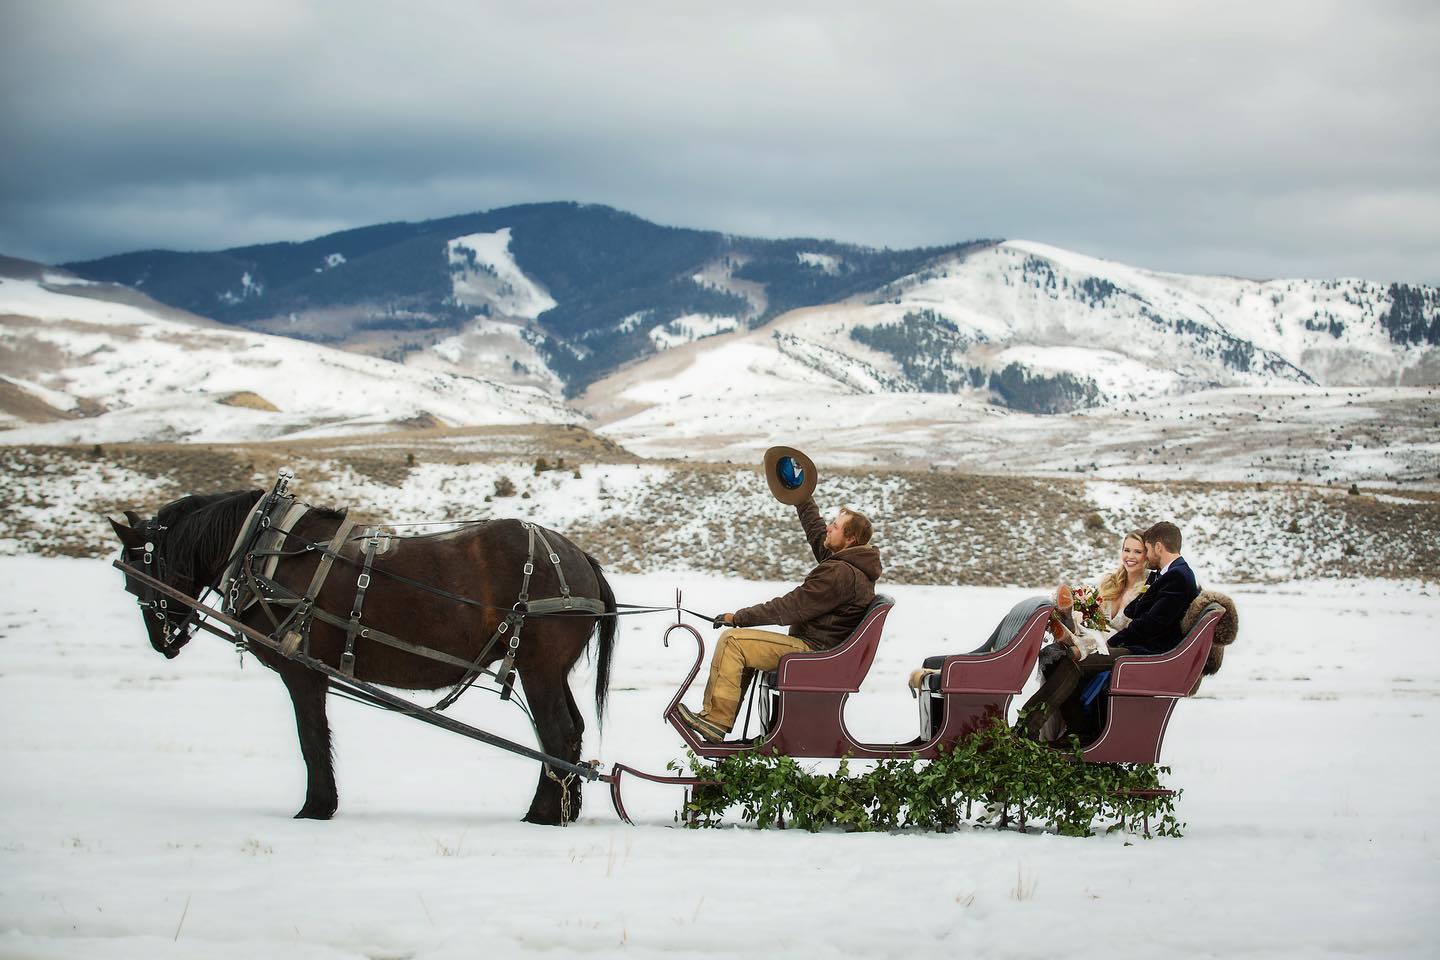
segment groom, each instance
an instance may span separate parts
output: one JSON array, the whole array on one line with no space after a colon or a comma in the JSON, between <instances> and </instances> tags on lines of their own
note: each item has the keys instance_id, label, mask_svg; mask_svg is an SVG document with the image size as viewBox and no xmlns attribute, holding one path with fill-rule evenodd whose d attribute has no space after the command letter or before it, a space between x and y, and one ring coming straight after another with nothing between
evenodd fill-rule
<instances>
[{"instance_id":1,"label":"groom","mask_svg":"<svg viewBox=\"0 0 1440 960\"><path fill-rule=\"evenodd\" d=\"M1124 612L1131 622L1109 638L1109 655L1090 655L1079 661L1067 658L1055 665L1042 685L1021 710L1020 731L1029 738L1039 740L1046 721L1056 709L1061 712L1069 731L1084 729L1085 717L1079 694L1089 678L1113 668L1116 657L1128 655L1159 655L1177 646L1182 641L1181 621L1199 591L1195 576L1181 555L1181 531L1172 523L1161 521L1142 533L1148 567L1152 570L1145 590L1126 607Z\"/></svg>"}]
</instances>

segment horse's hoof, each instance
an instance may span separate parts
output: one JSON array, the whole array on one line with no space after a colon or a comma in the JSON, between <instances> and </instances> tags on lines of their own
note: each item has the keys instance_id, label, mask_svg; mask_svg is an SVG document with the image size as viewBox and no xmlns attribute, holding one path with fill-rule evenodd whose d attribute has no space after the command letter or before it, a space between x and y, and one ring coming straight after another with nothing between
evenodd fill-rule
<instances>
[{"instance_id":1,"label":"horse's hoof","mask_svg":"<svg viewBox=\"0 0 1440 960\"><path fill-rule=\"evenodd\" d=\"M334 817L334 809L327 811L320 809L303 808L294 815L293 819L329 820Z\"/></svg>"}]
</instances>

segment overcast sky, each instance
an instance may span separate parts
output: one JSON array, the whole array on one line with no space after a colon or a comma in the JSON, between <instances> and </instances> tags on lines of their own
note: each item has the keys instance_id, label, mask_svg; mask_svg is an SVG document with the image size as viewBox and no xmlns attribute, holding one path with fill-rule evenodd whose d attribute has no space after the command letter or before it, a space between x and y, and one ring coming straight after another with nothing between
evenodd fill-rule
<instances>
[{"instance_id":1,"label":"overcast sky","mask_svg":"<svg viewBox=\"0 0 1440 960\"><path fill-rule=\"evenodd\" d=\"M1440 2L1284 2L864 3L386 2L0 2L0 253L54 263L149 247L204 249L306 237L378 221L435 217L530 201L571 199L609 204L663 223L766 236L821 236L876 245L908 246L986 237L1028 238L1153 268L1257 276L1363 276L1381 280L1440 283Z\"/></svg>"}]
</instances>

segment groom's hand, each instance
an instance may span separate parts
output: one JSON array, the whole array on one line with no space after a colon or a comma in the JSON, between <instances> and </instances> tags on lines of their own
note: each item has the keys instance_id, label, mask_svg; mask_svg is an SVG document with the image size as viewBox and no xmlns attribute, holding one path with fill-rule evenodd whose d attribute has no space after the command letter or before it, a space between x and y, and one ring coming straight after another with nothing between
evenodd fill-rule
<instances>
[{"instance_id":1,"label":"groom's hand","mask_svg":"<svg viewBox=\"0 0 1440 960\"><path fill-rule=\"evenodd\" d=\"M716 617L712 623L712 628L717 629L722 627L734 625L733 613L724 613Z\"/></svg>"}]
</instances>

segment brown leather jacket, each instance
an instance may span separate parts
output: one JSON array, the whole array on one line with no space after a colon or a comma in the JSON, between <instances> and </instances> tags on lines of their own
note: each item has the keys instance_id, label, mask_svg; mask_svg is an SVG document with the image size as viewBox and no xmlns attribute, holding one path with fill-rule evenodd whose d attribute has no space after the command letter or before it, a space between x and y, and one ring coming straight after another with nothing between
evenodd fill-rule
<instances>
[{"instance_id":1,"label":"brown leather jacket","mask_svg":"<svg viewBox=\"0 0 1440 960\"><path fill-rule=\"evenodd\" d=\"M796 506L797 513L818 565L808 574L802 584L788 593L764 603L740 609L732 615L736 626L790 625L789 635L803 639L814 649L829 649L844 641L859 624L875 595L874 586L881 574L880 552L871 545L855 546L834 552L824 546L826 524L812 498Z\"/></svg>"}]
</instances>

